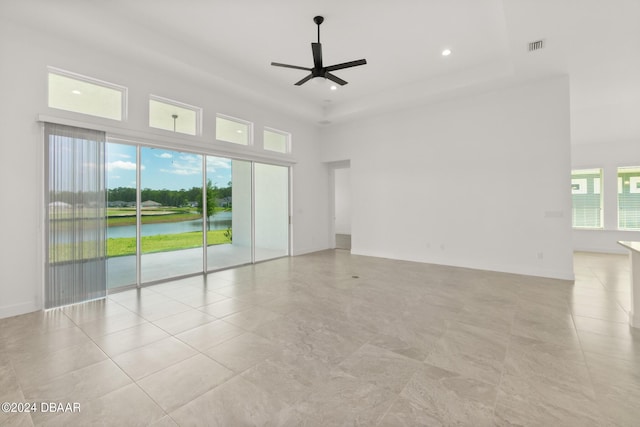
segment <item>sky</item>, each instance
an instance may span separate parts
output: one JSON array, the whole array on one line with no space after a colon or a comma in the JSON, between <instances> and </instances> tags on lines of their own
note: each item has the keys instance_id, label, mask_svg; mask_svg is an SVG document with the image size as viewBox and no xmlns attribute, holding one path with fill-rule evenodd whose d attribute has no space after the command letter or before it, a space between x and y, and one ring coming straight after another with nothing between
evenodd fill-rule
<instances>
[{"instance_id":1,"label":"sky","mask_svg":"<svg viewBox=\"0 0 640 427\"><path fill-rule=\"evenodd\" d=\"M142 188L177 190L202 186L202 156L194 154L154 148L142 147L141 152L141 174ZM136 146L121 144L107 143L107 188L136 187ZM216 187L227 187L231 179L231 159L207 156L207 177Z\"/></svg>"}]
</instances>

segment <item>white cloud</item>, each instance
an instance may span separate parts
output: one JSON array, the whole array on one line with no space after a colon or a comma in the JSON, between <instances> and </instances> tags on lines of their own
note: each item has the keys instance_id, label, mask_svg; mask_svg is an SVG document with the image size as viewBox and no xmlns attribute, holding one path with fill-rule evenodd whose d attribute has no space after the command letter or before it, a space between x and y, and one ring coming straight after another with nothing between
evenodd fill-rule
<instances>
[{"instance_id":1,"label":"white cloud","mask_svg":"<svg viewBox=\"0 0 640 427\"><path fill-rule=\"evenodd\" d=\"M171 162L171 168L160 169L161 172L184 176L191 175L197 175L202 173L202 158L196 155L180 154L174 158ZM164 153L170 155L168 153Z\"/></svg>"},{"instance_id":2,"label":"white cloud","mask_svg":"<svg viewBox=\"0 0 640 427\"><path fill-rule=\"evenodd\" d=\"M118 160L113 162L109 162L107 165L107 169L108 171L112 171L117 169L126 170L131 170L135 171L136 169L136 163L134 162ZM144 167L141 168L144 169Z\"/></svg>"},{"instance_id":3,"label":"white cloud","mask_svg":"<svg viewBox=\"0 0 640 427\"><path fill-rule=\"evenodd\" d=\"M166 159L170 159L173 158L173 155L165 152L166 153L163 153L155 156L157 157Z\"/></svg>"},{"instance_id":4,"label":"white cloud","mask_svg":"<svg viewBox=\"0 0 640 427\"><path fill-rule=\"evenodd\" d=\"M200 163L200 161L201 161L199 156L191 155L186 155L184 154L179 157L181 161L182 160L193 163L193 162L197 162Z\"/></svg>"},{"instance_id":5,"label":"white cloud","mask_svg":"<svg viewBox=\"0 0 640 427\"><path fill-rule=\"evenodd\" d=\"M218 169L231 169L231 160L227 159L223 159L215 157L208 157L207 160L207 171L211 173L216 171Z\"/></svg>"},{"instance_id":6,"label":"white cloud","mask_svg":"<svg viewBox=\"0 0 640 427\"><path fill-rule=\"evenodd\" d=\"M196 175L201 173L199 169L198 168L186 167L174 164L172 169L160 169L161 172L184 176L192 175Z\"/></svg>"}]
</instances>

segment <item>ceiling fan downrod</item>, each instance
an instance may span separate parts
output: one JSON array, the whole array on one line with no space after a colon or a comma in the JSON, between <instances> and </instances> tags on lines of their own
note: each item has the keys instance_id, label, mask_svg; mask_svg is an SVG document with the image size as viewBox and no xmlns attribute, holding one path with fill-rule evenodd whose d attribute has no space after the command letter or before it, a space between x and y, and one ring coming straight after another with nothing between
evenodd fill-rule
<instances>
[{"instance_id":1,"label":"ceiling fan downrod","mask_svg":"<svg viewBox=\"0 0 640 427\"><path fill-rule=\"evenodd\" d=\"M320 16L315 16L313 19L317 26L317 39L318 39L317 43L320 43L320 26L323 22L324 21L324 17Z\"/></svg>"}]
</instances>

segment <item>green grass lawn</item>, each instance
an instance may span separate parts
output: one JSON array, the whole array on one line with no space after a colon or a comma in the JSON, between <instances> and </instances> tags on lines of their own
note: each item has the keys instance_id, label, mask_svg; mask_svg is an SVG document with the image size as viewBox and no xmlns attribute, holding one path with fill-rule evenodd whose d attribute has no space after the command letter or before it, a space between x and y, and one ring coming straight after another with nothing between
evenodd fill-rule
<instances>
[{"instance_id":1,"label":"green grass lawn","mask_svg":"<svg viewBox=\"0 0 640 427\"><path fill-rule=\"evenodd\" d=\"M202 232L190 232L177 234L147 236L143 236L141 240L142 252L147 253L160 252L200 247L202 246ZM130 255L136 254L136 237L130 238L113 238L107 239L107 256L112 257ZM231 242L229 238L225 236L226 230L213 230L207 232L207 239L208 245L226 244Z\"/></svg>"},{"instance_id":2,"label":"green grass lawn","mask_svg":"<svg viewBox=\"0 0 640 427\"><path fill-rule=\"evenodd\" d=\"M190 232L186 233L164 235L142 236L142 253L148 253L160 252L202 247L202 232ZM107 257L113 257L131 255L135 255L136 251L136 237L129 238L113 238L107 239ZM58 259L49 258L51 262L63 262L72 260L71 251L73 250L73 246L69 244L59 244L55 248L51 248L51 254L57 251ZM232 242L225 234L227 230L214 230L207 233L208 245L228 244ZM75 258L82 258L89 259L95 257L96 253L95 242L85 242L84 246L77 247L78 253Z\"/></svg>"},{"instance_id":3,"label":"green grass lawn","mask_svg":"<svg viewBox=\"0 0 640 427\"><path fill-rule=\"evenodd\" d=\"M141 243L143 253L161 252L200 247L202 243L202 232L194 232L164 235L143 236ZM194 208L161 208L159 209L143 209L141 219L144 224L187 221L201 219L201 215L194 211ZM107 257L113 257L131 255L136 254L136 237L118 238L107 239ZM107 219L108 226L130 225L136 225L136 208L108 208ZM227 230L208 231L207 237L208 245L226 244L231 243ZM85 244L75 248L78 252L77 258L89 259L95 256L96 250L92 242L86 242ZM68 244L61 244L56 247L58 251L58 258L55 262L64 262L72 259L71 252L73 248ZM55 226L60 229L67 227L72 227L73 223L69 221L61 221ZM230 211L230 208L222 208L216 207L216 212L223 211Z\"/></svg>"}]
</instances>

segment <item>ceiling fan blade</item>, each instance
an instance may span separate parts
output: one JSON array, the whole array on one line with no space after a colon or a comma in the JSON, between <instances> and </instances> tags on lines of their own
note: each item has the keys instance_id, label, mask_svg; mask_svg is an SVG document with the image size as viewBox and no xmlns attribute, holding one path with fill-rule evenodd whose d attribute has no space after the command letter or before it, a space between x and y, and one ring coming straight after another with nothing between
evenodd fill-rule
<instances>
[{"instance_id":1,"label":"ceiling fan blade","mask_svg":"<svg viewBox=\"0 0 640 427\"><path fill-rule=\"evenodd\" d=\"M347 68L363 65L367 64L366 59L359 59L361 60L357 60L339 64L334 65L326 67L327 72L328 71L334 71Z\"/></svg>"},{"instance_id":2,"label":"ceiling fan blade","mask_svg":"<svg viewBox=\"0 0 640 427\"><path fill-rule=\"evenodd\" d=\"M349 83L348 82L339 78L336 76L328 72L327 71L324 75L324 77L342 86L343 86Z\"/></svg>"},{"instance_id":3,"label":"ceiling fan blade","mask_svg":"<svg viewBox=\"0 0 640 427\"><path fill-rule=\"evenodd\" d=\"M318 70L322 69L322 63L323 65L322 56L322 48L320 43L312 43L312 49L314 64L314 68L318 69Z\"/></svg>"},{"instance_id":4,"label":"ceiling fan blade","mask_svg":"<svg viewBox=\"0 0 640 427\"><path fill-rule=\"evenodd\" d=\"M296 66L294 65L285 64L273 62L271 64L272 66L283 67L287 68L298 69L307 71L311 71L311 69L307 67Z\"/></svg>"},{"instance_id":5,"label":"ceiling fan blade","mask_svg":"<svg viewBox=\"0 0 640 427\"><path fill-rule=\"evenodd\" d=\"M301 85L313 78L313 74L310 74L304 78L296 83L294 84L299 86Z\"/></svg>"}]
</instances>

